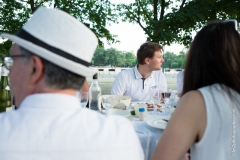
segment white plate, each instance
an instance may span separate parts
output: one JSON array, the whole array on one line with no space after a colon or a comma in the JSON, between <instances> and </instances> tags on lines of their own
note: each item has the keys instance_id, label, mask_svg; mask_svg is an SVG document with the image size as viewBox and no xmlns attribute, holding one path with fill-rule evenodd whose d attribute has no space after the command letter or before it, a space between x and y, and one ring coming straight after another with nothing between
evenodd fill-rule
<instances>
[{"instance_id":1,"label":"white plate","mask_svg":"<svg viewBox=\"0 0 240 160\"><path fill-rule=\"evenodd\" d=\"M121 115L119 116L129 117L130 116L130 112L128 110L114 109L109 109L108 114Z\"/></svg>"},{"instance_id":2,"label":"white plate","mask_svg":"<svg viewBox=\"0 0 240 160\"><path fill-rule=\"evenodd\" d=\"M133 107L135 106L133 105L139 104L143 104L141 103L147 104L145 103L151 104L153 103L147 102L131 102L130 106ZM165 105L166 104L160 103L162 107L161 108L157 108L158 111L161 111L161 109L165 109L166 108ZM154 111L154 108L147 108L147 111Z\"/></svg>"},{"instance_id":3,"label":"white plate","mask_svg":"<svg viewBox=\"0 0 240 160\"><path fill-rule=\"evenodd\" d=\"M146 102L131 102L130 105L133 106L137 104L142 104L142 103L146 104Z\"/></svg>"},{"instance_id":4,"label":"white plate","mask_svg":"<svg viewBox=\"0 0 240 160\"><path fill-rule=\"evenodd\" d=\"M160 129L165 129L167 124L167 122L162 120L162 118L154 118L147 120L147 124L152 127Z\"/></svg>"}]
</instances>

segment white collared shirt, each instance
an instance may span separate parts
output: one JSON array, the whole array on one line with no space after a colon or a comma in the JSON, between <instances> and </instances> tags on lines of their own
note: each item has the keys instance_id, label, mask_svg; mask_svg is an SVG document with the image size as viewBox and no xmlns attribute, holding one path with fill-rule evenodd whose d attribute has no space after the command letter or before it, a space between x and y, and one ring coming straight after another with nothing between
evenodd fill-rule
<instances>
[{"instance_id":1,"label":"white collared shirt","mask_svg":"<svg viewBox=\"0 0 240 160\"><path fill-rule=\"evenodd\" d=\"M142 76L138 71L137 66L133 67L135 68L128 69L120 72L117 76L112 86L111 93L113 95L123 95L130 96L132 102L150 102L149 89L152 87L156 86L159 88L160 92L166 92L167 90L167 85L165 77L161 70L157 71L153 71L150 76L145 79L143 84Z\"/></svg>"},{"instance_id":2,"label":"white collared shirt","mask_svg":"<svg viewBox=\"0 0 240 160\"><path fill-rule=\"evenodd\" d=\"M79 101L76 97L64 94L35 94L25 98L18 110L0 114L0 159L7 159L28 160L32 159L37 160L103 160L111 159L118 160L143 160L144 156L139 139L131 123L128 119L117 116L106 116L94 111L85 108L81 108Z\"/></svg>"}]
</instances>

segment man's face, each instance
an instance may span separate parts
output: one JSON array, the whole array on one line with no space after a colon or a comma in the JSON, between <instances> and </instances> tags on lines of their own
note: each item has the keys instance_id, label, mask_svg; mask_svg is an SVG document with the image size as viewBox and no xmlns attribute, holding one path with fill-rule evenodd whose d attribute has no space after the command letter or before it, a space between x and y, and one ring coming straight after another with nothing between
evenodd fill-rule
<instances>
[{"instance_id":1,"label":"man's face","mask_svg":"<svg viewBox=\"0 0 240 160\"><path fill-rule=\"evenodd\" d=\"M24 60L28 61L25 59L23 60L24 57L13 57L13 66L12 66L9 74L11 91L15 99L15 102L16 106L19 106L24 98L27 96L28 82L27 66L27 62L24 62ZM13 44L10 50L10 55L21 55L21 53L19 48L17 44Z\"/></svg>"},{"instance_id":2,"label":"man's face","mask_svg":"<svg viewBox=\"0 0 240 160\"><path fill-rule=\"evenodd\" d=\"M150 58L149 65L150 69L153 70L160 70L163 62L164 62L164 60L162 56L162 51L161 50L159 51L155 51L154 56L151 60Z\"/></svg>"}]
</instances>

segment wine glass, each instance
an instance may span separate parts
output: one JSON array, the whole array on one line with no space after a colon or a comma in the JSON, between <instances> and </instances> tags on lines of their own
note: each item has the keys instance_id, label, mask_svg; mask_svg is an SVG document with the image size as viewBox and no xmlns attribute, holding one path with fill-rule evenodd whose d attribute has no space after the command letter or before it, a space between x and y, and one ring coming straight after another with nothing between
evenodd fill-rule
<instances>
[{"instance_id":1,"label":"wine glass","mask_svg":"<svg viewBox=\"0 0 240 160\"><path fill-rule=\"evenodd\" d=\"M172 91L171 93L169 107L170 105L170 109L171 108L175 106L175 103L176 93Z\"/></svg>"},{"instance_id":2,"label":"wine glass","mask_svg":"<svg viewBox=\"0 0 240 160\"><path fill-rule=\"evenodd\" d=\"M111 109L111 105L113 100L113 96L107 95L109 96L103 96L102 99L102 105L105 110L106 110L106 114L110 113L109 112L110 107Z\"/></svg>"},{"instance_id":3,"label":"wine glass","mask_svg":"<svg viewBox=\"0 0 240 160\"><path fill-rule=\"evenodd\" d=\"M165 105L164 109L160 110L165 113L170 114L170 103L171 103L170 99L171 95L171 91L166 91L168 92L164 92L164 99L163 97L164 101L164 105Z\"/></svg>"},{"instance_id":4,"label":"wine glass","mask_svg":"<svg viewBox=\"0 0 240 160\"><path fill-rule=\"evenodd\" d=\"M77 92L77 96L80 101L81 105L81 107L85 108L88 102L88 92L83 92L79 91L81 92Z\"/></svg>"},{"instance_id":5,"label":"wine glass","mask_svg":"<svg viewBox=\"0 0 240 160\"><path fill-rule=\"evenodd\" d=\"M155 87L151 87L149 91L150 99L153 104L154 109L152 113L155 114L156 114L157 109L157 105L160 104L161 98L161 93L159 91L157 86L153 86Z\"/></svg>"}]
</instances>

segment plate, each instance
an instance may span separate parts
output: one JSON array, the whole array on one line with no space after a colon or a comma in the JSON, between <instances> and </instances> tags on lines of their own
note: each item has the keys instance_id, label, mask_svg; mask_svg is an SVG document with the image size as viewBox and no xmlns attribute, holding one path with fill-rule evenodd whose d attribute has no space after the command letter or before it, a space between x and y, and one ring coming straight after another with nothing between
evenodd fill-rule
<instances>
[{"instance_id":1,"label":"plate","mask_svg":"<svg viewBox=\"0 0 240 160\"><path fill-rule=\"evenodd\" d=\"M108 112L108 114L118 115L126 117L129 117L130 116L130 112L128 110L114 109L109 109Z\"/></svg>"},{"instance_id":2,"label":"plate","mask_svg":"<svg viewBox=\"0 0 240 160\"><path fill-rule=\"evenodd\" d=\"M165 129L167 125L167 122L162 120L162 118L151 118L153 119L149 119L147 122L148 125L155 128L161 129Z\"/></svg>"},{"instance_id":3,"label":"plate","mask_svg":"<svg viewBox=\"0 0 240 160\"><path fill-rule=\"evenodd\" d=\"M131 102L130 105L133 106L137 104L142 104L142 103L146 104L146 102Z\"/></svg>"}]
</instances>

